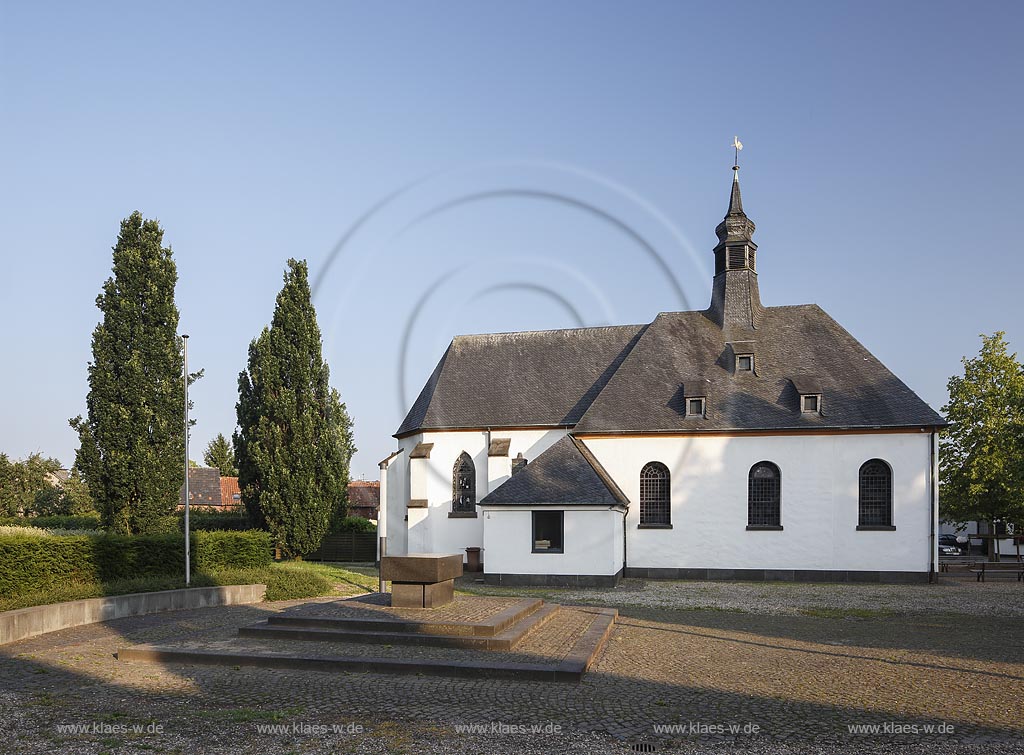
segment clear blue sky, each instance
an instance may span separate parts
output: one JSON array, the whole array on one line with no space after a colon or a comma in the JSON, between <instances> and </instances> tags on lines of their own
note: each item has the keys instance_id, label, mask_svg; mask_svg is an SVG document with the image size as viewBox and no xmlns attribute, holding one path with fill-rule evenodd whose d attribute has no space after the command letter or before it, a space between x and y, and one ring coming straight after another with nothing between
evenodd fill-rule
<instances>
[{"instance_id":1,"label":"clear blue sky","mask_svg":"<svg viewBox=\"0 0 1024 755\"><path fill-rule=\"evenodd\" d=\"M108 272L119 221L135 209L162 222L178 263L182 327L192 335L191 362L207 374L194 388L193 458L214 434L233 431L237 380L249 342L269 320L287 257L306 258L322 280L316 299L333 377L357 424L353 475L377 478L376 462L396 446L391 434L453 334L648 321L659 311L707 306L713 229L726 209L734 133L741 139L745 209L756 223L762 296L767 305L818 302L937 409L945 401L945 381L979 345L977 334L1002 329L1018 345L1022 327L1021 158L1024 5L1017 2L683 3L136 3L63 4L3 1L0 5L0 249L3 254L0 449L17 458L37 449L70 464L77 442L66 420L83 411L96 296ZM332 251L360 217L382 202L381 208ZM667 262L660 267L638 237Z\"/></svg>"}]
</instances>

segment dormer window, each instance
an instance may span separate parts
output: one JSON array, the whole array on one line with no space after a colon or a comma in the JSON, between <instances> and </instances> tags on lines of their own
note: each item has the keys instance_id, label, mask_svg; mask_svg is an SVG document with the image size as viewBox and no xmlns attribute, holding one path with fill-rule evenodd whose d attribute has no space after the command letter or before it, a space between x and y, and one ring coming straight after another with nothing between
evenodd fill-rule
<instances>
[{"instance_id":1,"label":"dormer window","mask_svg":"<svg viewBox=\"0 0 1024 755\"><path fill-rule=\"evenodd\" d=\"M821 382L817 377L805 375L789 378L798 396L800 412L806 414L822 414L822 400L823 394Z\"/></svg>"},{"instance_id":2,"label":"dormer window","mask_svg":"<svg viewBox=\"0 0 1024 755\"><path fill-rule=\"evenodd\" d=\"M686 400L686 418L702 418L705 416L706 406L706 397L688 397Z\"/></svg>"},{"instance_id":3,"label":"dormer window","mask_svg":"<svg viewBox=\"0 0 1024 755\"><path fill-rule=\"evenodd\" d=\"M821 401L821 394L803 394L801 397L801 408L803 413L820 413Z\"/></svg>"},{"instance_id":4,"label":"dormer window","mask_svg":"<svg viewBox=\"0 0 1024 755\"><path fill-rule=\"evenodd\" d=\"M753 372L754 366L754 354L740 354L736 356L736 372Z\"/></svg>"}]
</instances>

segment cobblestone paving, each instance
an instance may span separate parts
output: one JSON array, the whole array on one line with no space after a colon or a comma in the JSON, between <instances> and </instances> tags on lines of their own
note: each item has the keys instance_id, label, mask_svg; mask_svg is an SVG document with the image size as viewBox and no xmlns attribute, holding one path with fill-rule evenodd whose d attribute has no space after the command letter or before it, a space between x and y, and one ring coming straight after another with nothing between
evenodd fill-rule
<instances>
[{"instance_id":1,"label":"cobblestone paving","mask_svg":"<svg viewBox=\"0 0 1024 755\"><path fill-rule=\"evenodd\" d=\"M159 643L189 637L215 638L291 604L225 607L126 619L53 633L0 648L0 737L7 752L68 753L130 752L463 753L628 753L639 740L664 752L837 753L841 752L1020 753L1024 745L1024 622L1010 615L774 615L631 605L623 601L617 626L591 672L578 685L487 680L118 663L111 655L127 641ZM87 733L62 732L61 725L85 725ZM851 735L848 726L878 727ZM462 725L479 725L477 732L459 733Z\"/></svg>"}]
</instances>

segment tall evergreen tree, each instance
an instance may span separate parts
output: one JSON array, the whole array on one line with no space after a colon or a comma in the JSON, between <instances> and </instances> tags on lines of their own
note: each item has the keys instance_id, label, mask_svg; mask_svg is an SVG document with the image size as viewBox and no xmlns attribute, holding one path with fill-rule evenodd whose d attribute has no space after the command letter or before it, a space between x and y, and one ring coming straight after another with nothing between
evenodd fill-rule
<instances>
[{"instance_id":1,"label":"tall evergreen tree","mask_svg":"<svg viewBox=\"0 0 1024 755\"><path fill-rule=\"evenodd\" d=\"M150 532L161 528L175 509L180 493L184 447L182 424L183 391L182 378L183 363L182 342L177 333L179 314L173 298L178 275L170 248L162 246L163 231L156 220L145 220L137 210L121 223L119 238L113 249L113 272L96 301L103 315L92 336L92 358L88 370L87 417L70 420L81 440L75 463L91 493L107 530L129 534Z\"/></svg>"},{"instance_id":2,"label":"tall evergreen tree","mask_svg":"<svg viewBox=\"0 0 1024 755\"><path fill-rule=\"evenodd\" d=\"M221 432L209 442L204 453L204 463L209 467L217 468L222 476L229 477L234 477L238 476L232 444Z\"/></svg>"},{"instance_id":3,"label":"tall evergreen tree","mask_svg":"<svg viewBox=\"0 0 1024 755\"><path fill-rule=\"evenodd\" d=\"M1024 368L1013 353L1009 355L1003 332L998 332L991 336L982 336L982 348L977 358L963 359L964 375L951 377L948 382L949 402L943 409L950 424L941 439L940 472L941 490L940 501L942 518L956 522L977 521L1024 523Z\"/></svg>"},{"instance_id":4,"label":"tall evergreen tree","mask_svg":"<svg viewBox=\"0 0 1024 755\"><path fill-rule=\"evenodd\" d=\"M248 369L239 375L238 428L233 437L242 498L251 518L271 532L276 544L288 556L302 555L316 549L327 531L332 514L345 507L350 459L355 450L352 440L352 422L336 390L329 386L329 368L322 356L322 340L310 294L306 262L289 260L282 290L278 294L272 322L249 346Z\"/></svg>"}]
</instances>

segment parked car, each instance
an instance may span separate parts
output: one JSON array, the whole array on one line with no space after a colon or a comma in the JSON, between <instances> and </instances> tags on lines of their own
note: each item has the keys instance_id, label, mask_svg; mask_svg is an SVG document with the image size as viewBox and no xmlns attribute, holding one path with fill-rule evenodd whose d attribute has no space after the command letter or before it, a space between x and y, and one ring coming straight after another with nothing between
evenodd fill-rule
<instances>
[{"instance_id":1,"label":"parked car","mask_svg":"<svg viewBox=\"0 0 1024 755\"><path fill-rule=\"evenodd\" d=\"M938 536L938 542L940 555L958 555L966 550L967 546L967 542L960 542L959 536L952 534L942 534ZM956 553L943 553L943 547L950 547L955 549Z\"/></svg>"}]
</instances>

